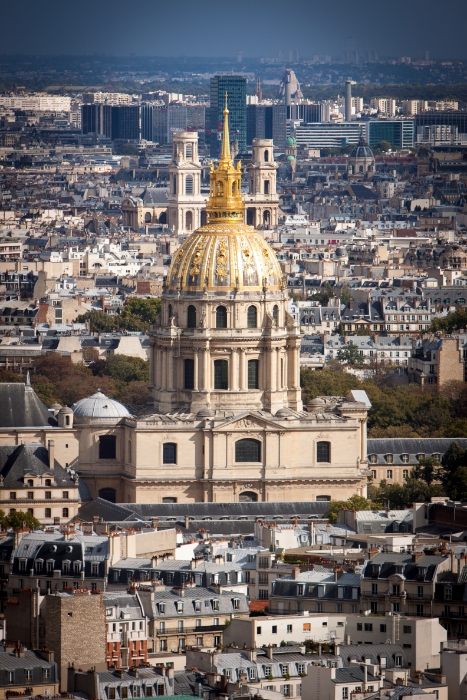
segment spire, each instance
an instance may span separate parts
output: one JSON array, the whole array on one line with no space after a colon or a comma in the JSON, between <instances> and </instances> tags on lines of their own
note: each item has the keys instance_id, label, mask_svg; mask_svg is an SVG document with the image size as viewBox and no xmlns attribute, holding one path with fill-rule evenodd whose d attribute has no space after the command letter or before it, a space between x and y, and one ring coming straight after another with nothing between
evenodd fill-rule
<instances>
[{"instance_id":1,"label":"spire","mask_svg":"<svg viewBox=\"0 0 467 700\"><path fill-rule=\"evenodd\" d=\"M231 162L230 148L229 129L229 121L228 117L229 113L228 106L228 94L226 91L225 96L225 101L223 113L224 117L223 129L222 136L222 145L221 152L220 161L227 162Z\"/></svg>"}]
</instances>

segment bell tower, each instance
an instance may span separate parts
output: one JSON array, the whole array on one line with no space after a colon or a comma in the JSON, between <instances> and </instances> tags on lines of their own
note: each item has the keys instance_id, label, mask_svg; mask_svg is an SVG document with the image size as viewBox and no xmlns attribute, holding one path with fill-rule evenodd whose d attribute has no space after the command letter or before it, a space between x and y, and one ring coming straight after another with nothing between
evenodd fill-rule
<instances>
[{"instance_id":1,"label":"bell tower","mask_svg":"<svg viewBox=\"0 0 467 700\"><path fill-rule=\"evenodd\" d=\"M205 208L207 197L201 195L201 167L198 154L198 132L173 132L173 152L172 161L169 166L169 191L167 215L167 222L170 228L180 235L190 233L202 225L202 212Z\"/></svg>"},{"instance_id":2,"label":"bell tower","mask_svg":"<svg viewBox=\"0 0 467 700\"><path fill-rule=\"evenodd\" d=\"M278 166L273 157L273 140L256 138L252 141L252 160L247 169L249 178L249 195L245 198L246 210L246 223L257 228L265 228L277 226L279 198L276 191L276 173Z\"/></svg>"}]
</instances>

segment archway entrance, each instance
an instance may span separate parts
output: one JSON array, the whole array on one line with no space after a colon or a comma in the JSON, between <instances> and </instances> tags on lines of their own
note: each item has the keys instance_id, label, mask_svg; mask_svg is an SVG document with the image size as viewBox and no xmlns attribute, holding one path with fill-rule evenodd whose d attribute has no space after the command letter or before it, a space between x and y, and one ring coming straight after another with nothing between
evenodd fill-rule
<instances>
[{"instance_id":1,"label":"archway entrance","mask_svg":"<svg viewBox=\"0 0 467 700\"><path fill-rule=\"evenodd\" d=\"M187 211L186 213L185 222L185 226L186 230L191 231L193 227L193 215L192 211Z\"/></svg>"},{"instance_id":2,"label":"archway entrance","mask_svg":"<svg viewBox=\"0 0 467 700\"><path fill-rule=\"evenodd\" d=\"M239 494L239 502L257 502L258 500L258 494L254 492L250 491L245 491Z\"/></svg>"},{"instance_id":3,"label":"archway entrance","mask_svg":"<svg viewBox=\"0 0 467 700\"><path fill-rule=\"evenodd\" d=\"M270 212L269 210L265 210L263 213L263 225L265 226L269 226L270 222Z\"/></svg>"}]
</instances>

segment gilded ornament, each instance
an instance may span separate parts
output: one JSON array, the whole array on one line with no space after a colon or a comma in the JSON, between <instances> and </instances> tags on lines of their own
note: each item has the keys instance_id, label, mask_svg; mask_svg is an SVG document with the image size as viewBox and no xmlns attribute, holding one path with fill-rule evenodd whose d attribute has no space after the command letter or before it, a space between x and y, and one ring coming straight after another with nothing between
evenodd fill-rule
<instances>
[{"instance_id":1,"label":"gilded ornament","mask_svg":"<svg viewBox=\"0 0 467 700\"><path fill-rule=\"evenodd\" d=\"M193 282L196 276L198 276L200 273L201 264L204 250L203 239L202 238L193 256L192 261L191 267L189 273Z\"/></svg>"},{"instance_id":2,"label":"gilded ornament","mask_svg":"<svg viewBox=\"0 0 467 700\"><path fill-rule=\"evenodd\" d=\"M227 249L227 238L222 238L219 244L217 255L216 264L216 276L222 281L227 278L228 271L227 264L228 260Z\"/></svg>"}]
</instances>

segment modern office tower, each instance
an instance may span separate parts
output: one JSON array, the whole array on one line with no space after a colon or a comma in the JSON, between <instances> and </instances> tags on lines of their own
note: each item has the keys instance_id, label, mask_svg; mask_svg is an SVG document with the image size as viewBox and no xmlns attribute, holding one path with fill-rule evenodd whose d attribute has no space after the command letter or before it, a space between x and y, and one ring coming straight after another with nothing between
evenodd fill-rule
<instances>
[{"instance_id":1,"label":"modern office tower","mask_svg":"<svg viewBox=\"0 0 467 700\"><path fill-rule=\"evenodd\" d=\"M171 143L174 132L186 131L187 127L187 107L184 105L171 104L166 106L154 105L153 110L153 141L160 143Z\"/></svg>"},{"instance_id":2,"label":"modern office tower","mask_svg":"<svg viewBox=\"0 0 467 700\"><path fill-rule=\"evenodd\" d=\"M81 106L81 130L83 134L94 133L99 134L103 134L102 127L103 118L102 109L102 105L98 104L85 104Z\"/></svg>"},{"instance_id":3,"label":"modern office tower","mask_svg":"<svg viewBox=\"0 0 467 700\"><path fill-rule=\"evenodd\" d=\"M414 146L414 121L407 119L375 119L366 123L366 140L370 147L374 148L376 144L382 141L386 141L391 144L391 149L400 148L409 148Z\"/></svg>"},{"instance_id":4,"label":"modern office tower","mask_svg":"<svg viewBox=\"0 0 467 700\"><path fill-rule=\"evenodd\" d=\"M351 91L352 81L348 79L345 84L345 121L350 122L352 114L352 89Z\"/></svg>"},{"instance_id":5,"label":"modern office tower","mask_svg":"<svg viewBox=\"0 0 467 700\"><path fill-rule=\"evenodd\" d=\"M453 111L428 111L414 116L415 134L415 140L418 140L418 135L424 133L424 127L441 126L447 126L452 127L452 134L456 128L459 136L462 134L467 134L467 112Z\"/></svg>"},{"instance_id":6,"label":"modern office tower","mask_svg":"<svg viewBox=\"0 0 467 700\"><path fill-rule=\"evenodd\" d=\"M286 106L282 104L274 105L262 105L255 104L251 105L247 105L247 145L250 146L255 138L262 139L273 139L275 149L284 149L287 133Z\"/></svg>"},{"instance_id":7,"label":"modern office tower","mask_svg":"<svg viewBox=\"0 0 467 700\"><path fill-rule=\"evenodd\" d=\"M298 146L305 146L309 148L341 148L350 144L358 144L361 134L361 123L354 121L350 123L303 123L295 127L295 137Z\"/></svg>"},{"instance_id":8,"label":"modern office tower","mask_svg":"<svg viewBox=\"0 0 467 700\"><path fill-rule=\"evenodd\" d=\"M113 140L117 139L136 140L141 140L141 106L137 105L131 105L117 106L98 104L86 104L81 107L82 117L82 124L81 129L83 134L92 133L103 134Z\"/></svg>"},{"instance_id":9,"label":"modern office tower","mask_svg":"<svg viewBox=\"0 0 467 700\"><path fill-rule=\"evenodd\" d=\"M304 116L303 120L307 123L315 123L319 122L328 121L329 119L324 118L328 110L326 110L327 105L315 103L310 104L306 104L304 107Z\"/></svg>"},{"instance_id":10,"label":"modern office tower","mask_svg":"<svg viewBox=\"0 0 467 700\"><path fill-rule=\"evenodd\" d=\"M229 134L230 142L237 140L240 154L246 151L247 142L246 77L232 75L215 75L210 82L210 117L209 121L210 135L210 155L214 158L218 157L220 149L223 120L223 112L225 101L225 94L228 93L229 116Z\"/></svg>"},{"instance_id":11,"label":"modern office tower","mask_svg":"<svg viewBox=\"0 0 467 700\"><path fill-rule=\"evenodd\" d=\"M206 106L203 104L195 104L193 105L189 104L186 106L187 112L187 123L186 127L188 131L196 131L198 134L198 142L203 145L205 144L206 120Z\"/></svg>"}]
</instances>

